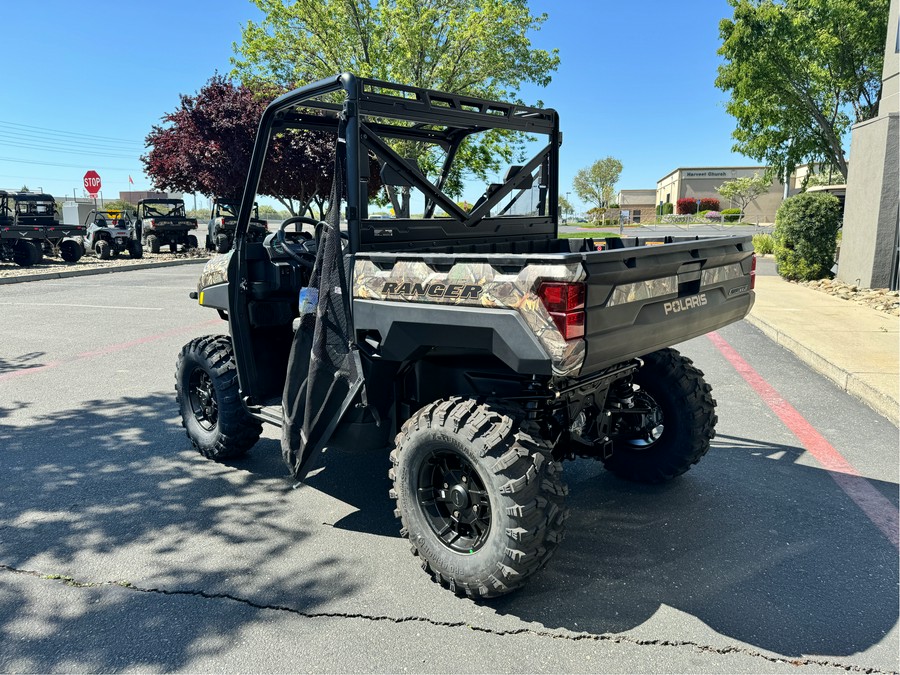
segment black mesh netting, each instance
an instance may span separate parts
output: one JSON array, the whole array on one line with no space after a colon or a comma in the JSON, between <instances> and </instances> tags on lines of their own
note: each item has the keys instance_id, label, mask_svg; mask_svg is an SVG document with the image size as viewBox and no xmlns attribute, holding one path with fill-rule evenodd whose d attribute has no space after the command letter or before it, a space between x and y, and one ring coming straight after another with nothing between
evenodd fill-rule
<instances>
[{"instance_id":1,"label":"black mesh netting","mask_svg":"<svg viewBox=\"0 0 900 675\"><path fill-rule=\"evenodd\" d=\"M329 212L320 231L316 259L308 287L300 293L300 323L292 344L283 398L282 454L294 476L301 479L307 461L327 443L341 416L361 388L363 380L359 355L352 343L352 324L350 314L350 300L339 226L339 216L343 190L344 170L341 145L339 142Z\"/></svg>"}]
</instances>

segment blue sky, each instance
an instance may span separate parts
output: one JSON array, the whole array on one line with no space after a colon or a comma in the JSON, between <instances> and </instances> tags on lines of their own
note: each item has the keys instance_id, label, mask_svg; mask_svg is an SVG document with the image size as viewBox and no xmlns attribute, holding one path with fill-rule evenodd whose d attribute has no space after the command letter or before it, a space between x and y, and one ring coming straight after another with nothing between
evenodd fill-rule
<instances>
[{"instance_id":1,"label":"blue sky","mask_svg":"<svg viewBox=\"0 0 900 675\"><path fill-rule=\"evenodd\" d=\"M160 0L152 4L128 1L81 3L47 0L36 4L12 2L4 11L4 71L7 75L0 110L0 187L18 189L24 184L61 196L81 193L83 172L93 168L101 174L106 199L128 189L128 175L133 176L135 189L151 188L138 159L150 127L178 105L180 93L195 93L215 71L229 72L232 43L240 39L240 24L260 16L249 0L220 0L215 3ZM753 160L731 152L733 121L724 110L725 95L713 86L718 61L718 21L731 13L725 0L704 0L686 5L652 0L621 2L610 0L531 0L532 11L550 14L542 30L532 36L535 46L560 49L561 65L548 88L528 88L521 93L526 101L542 100L559 111L564 134L560 192L569 192L575 171L609 154L624 162L619 189L653 188L657 180L678 166L753 165Z\"/></svg>"}]
</instances>

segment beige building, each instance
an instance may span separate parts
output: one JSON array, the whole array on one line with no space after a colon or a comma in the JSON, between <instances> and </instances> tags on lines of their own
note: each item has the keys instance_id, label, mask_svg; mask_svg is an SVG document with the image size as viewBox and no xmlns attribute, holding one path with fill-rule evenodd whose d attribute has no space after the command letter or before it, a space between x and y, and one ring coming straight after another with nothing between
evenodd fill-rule
<instances>
[{"instance_id":1,"label":"beige building","mask_svg":"<svg viewBox=\"0 0 900 675\"><path fill-rule=\"evenodd\" d=\"M617 201L621 216L628 223L640 224L642 222L651 222L655 216L656 201L656 189L633 189L631 190L621 190L618 194Z\"/></svg>"},{"instance_id":2,"label":"beige building","mask_svg":"<svg viewBox=\"0 0 900 675\"><path fill-rule=\"evenodd\" d=\"M750 167L683 167L675 169L658 181L655 198L655 204L673 203L673 209L678 200L684 198L698 199L707 197L720 199L720 209L735 208L740 205L731 203L720 196L716 189L725 182L737 178L765 173L766 167L752 166ZM745 209L745 219L749 221L773 223L775 219L775 214L784 197L784 186L780 180L774 180L768 193L760 196ZM795 194L797 190L792 189L789 194Z\"/></svg>"}]
</instances>

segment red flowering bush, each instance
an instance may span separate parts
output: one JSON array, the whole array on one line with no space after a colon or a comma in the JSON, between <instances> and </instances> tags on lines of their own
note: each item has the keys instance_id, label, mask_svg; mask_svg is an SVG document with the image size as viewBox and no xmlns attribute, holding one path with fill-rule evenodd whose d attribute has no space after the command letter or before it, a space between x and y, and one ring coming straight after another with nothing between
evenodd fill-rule
<instances>
[{"instance_id":1,"label":"red flowering bush","mask_svg":"<svg viewBox=\"0 0 900 675\"><path fill-rule=\"evenodd\" d=\"M677 200L676 205L676 213L680 215L691 214L695 214L697 211L697 203L695 199L691 198L682 198Z\"/></svg>"},{"instance_id":2,"label":"red flowering bush","mask_svg":"<svg viewBox=\"0 0 900 675\"><path fill-rule=\"evenodd\" d=\"M715 198L701 198L700 203L700 211L719 211L720 205L719 199Z\"/></svg>"}]
</instances>

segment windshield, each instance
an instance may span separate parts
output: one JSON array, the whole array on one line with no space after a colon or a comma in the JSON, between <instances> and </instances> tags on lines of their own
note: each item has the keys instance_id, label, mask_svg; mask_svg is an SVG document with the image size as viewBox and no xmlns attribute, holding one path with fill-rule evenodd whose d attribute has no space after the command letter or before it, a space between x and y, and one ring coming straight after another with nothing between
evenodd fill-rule
<instances>
[{"instance_id":1,"label":"windshield","mask_svg":"<svg viewBox=\"0 0 900 675\"><path fill-rule=\"evenodd\" d=\"M185 217L185 211L184 202L144 202L142 205L142 217Z\"/></svg>"},{"instance_id":2,"label":"windshield","mask_svg":"<svg viewBox=\"0 0 900 675\"><path fill-rule=\"evenodd\" d=\"M16 201L16 210L19 215L52 215L55 210L55 202L51 201L21 200Z\"/></svg>"},{"instance_id":3,"label":"windshield","mask_svg":"<svg viewBox=\"0 0 900 675\"><path fill-rule=\"evenodd\" d=\"M118 226L123 227L129 224L130 220L127 214L119 211L102 211L97 213L94 220L98 224L108 226Z\"/></svg>"},{"instance_id":4,"label":"windshield","mask_svg":"<svg viewBox=\"0 0 900 675\"><path fill-rule=\"evenodd\" d=\"M218 201L216 204L216 208L215 217L220 217L228 219L232 218L236 219L238 216L240 208L240 202L236 201ZM258 204L254 202L253 210L251 216L254 219L259 219L258 208Z\"/></svg>"}]
</instances>

